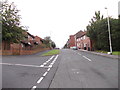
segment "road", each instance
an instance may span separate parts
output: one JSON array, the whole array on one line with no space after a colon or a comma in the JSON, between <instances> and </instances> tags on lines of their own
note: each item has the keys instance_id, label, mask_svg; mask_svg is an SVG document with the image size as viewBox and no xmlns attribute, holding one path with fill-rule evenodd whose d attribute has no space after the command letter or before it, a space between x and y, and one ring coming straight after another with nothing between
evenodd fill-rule
<instances>
[{"instance_id":1,"label":"road","mask_svg":"<svg viewBox=\"0 0 120 90\"><path fill-rule=\"evenodd\" d=\"M118 86L118 61L119 60L110 58L97 55L91 54L87 52L82 52L78 50L62 49L60 54L58 55L49 56L43 57L38 54L34 55L24 56L3 56L1 66L2 64L2 87L5 88L28 88L28 90L34 90L37 88L117 88Z\"/></svg>"}]
</instances>

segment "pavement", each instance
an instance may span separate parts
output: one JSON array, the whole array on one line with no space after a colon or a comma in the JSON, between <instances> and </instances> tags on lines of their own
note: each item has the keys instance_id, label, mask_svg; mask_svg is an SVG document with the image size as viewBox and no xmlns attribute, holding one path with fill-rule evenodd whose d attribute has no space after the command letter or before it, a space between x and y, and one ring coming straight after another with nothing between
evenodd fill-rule
<instances>
[{"instance_id":1,"label":"pavement","mask_svg":"<svg viewBox=\"0 0 120 90\"><path fill-rule=\"evenodd\" d=\"M79 51L81 51L91 53L97 55L103 56L111 58L115 59L113 58L117 59L120 59L120 56L118 55L110 55L105 53L101 53L92 51L82 50L84 49L79 49Z\"/></svg>"}]
</instances>

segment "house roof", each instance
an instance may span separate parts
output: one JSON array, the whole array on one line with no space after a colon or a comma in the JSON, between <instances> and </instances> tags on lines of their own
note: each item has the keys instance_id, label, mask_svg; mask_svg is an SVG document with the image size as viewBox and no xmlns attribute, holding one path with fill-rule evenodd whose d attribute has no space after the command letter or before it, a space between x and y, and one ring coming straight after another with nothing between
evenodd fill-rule
<instances>
[{"instance_id":1,"label":"house roof","mask_svg":"<svg viewBox=\"0 0 120 90\"><path fill-rule=\"evenodd\" d=\"M33 38L34 38L36 37L28 32L26 33Z\"/></svg>"},{"instance_id":2,"label":"house roof","mask_svg":"<svg viewBox=\"0 0 120 90\"><path fill-rule=\"evenodd\" d=\"M86 35L87 31L84 31L81 36L81 37L85 35Z\"/></svg>"},{"instance_id":3,"label":"house roof","mask_svg":"<svg viewBox=\"0 0 120 90\"><path fill-rule=\"evenodd\" d=\"M75 34L77 39L78 38L79 38L85 33L81 30Z\"/></svg>"}]
</instances>

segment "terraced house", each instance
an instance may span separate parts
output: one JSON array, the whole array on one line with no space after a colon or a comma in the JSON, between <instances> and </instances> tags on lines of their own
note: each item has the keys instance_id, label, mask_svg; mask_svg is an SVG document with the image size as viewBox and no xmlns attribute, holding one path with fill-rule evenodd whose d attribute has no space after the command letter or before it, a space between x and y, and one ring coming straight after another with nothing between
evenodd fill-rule
<instances>
[{"instance_id":1,"label":"terraced house","mask_svg":"<svg viewBox=\"0 0 120 90\"><path fill-rule=\"evenodd\" d=\"M92 42L88 36L85 34L88 32L84 31L80 30L80 31L73 35L70 35L70 36L67 42L68 48L75 46L79 49L82 49L90 51L93 50L92 47Z\"/></svg>"}]
</instances>

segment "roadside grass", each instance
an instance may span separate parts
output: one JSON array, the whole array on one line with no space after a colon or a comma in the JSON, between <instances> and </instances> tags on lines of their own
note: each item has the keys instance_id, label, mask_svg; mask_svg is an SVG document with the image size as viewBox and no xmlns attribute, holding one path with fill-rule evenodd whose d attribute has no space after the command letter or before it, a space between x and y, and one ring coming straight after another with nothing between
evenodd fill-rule
<instances>
[{"instance_id":1,"label":"roadside grass","mask_svg":"<svg viewBox=\"0 0 120 90\"><path fill-rule=\"evenodd\" d=\"M42 56L46 56L55 55L60 53L60 50L55 49L53 50L52 50L48 52L41 55Z\"/></svg>"},{"instance_id":2,"label":"roadside grass","mask_svg":"<svg viewBox=\"0 0 120 90\"><path fill-rule=\"evenodd\" d=\"M112 55L120 55L120 51L114 51L113 50ZM97 50L95 51L101 53L106 53L107 55L107 51Z\"/></svg>"},{"instance_id":3,"label":"roadside grass","mask_svg":"<svg viewBox=\"0 0 120 90\"><path fill-rule=\"evenodd\" d=\"M112 55L120 55L120 51L113 51Z\"/></svg>"},{"instance_id":4,"label":"roadside grass","mask_svg":"<svg viewBox=\"0 0 120 90\"><path fill-rule=\"evenodd\" d=\"M107 55L107 51L97 50L95 51L101 53L106 53Z\"/></svg>"}]
</instances>

